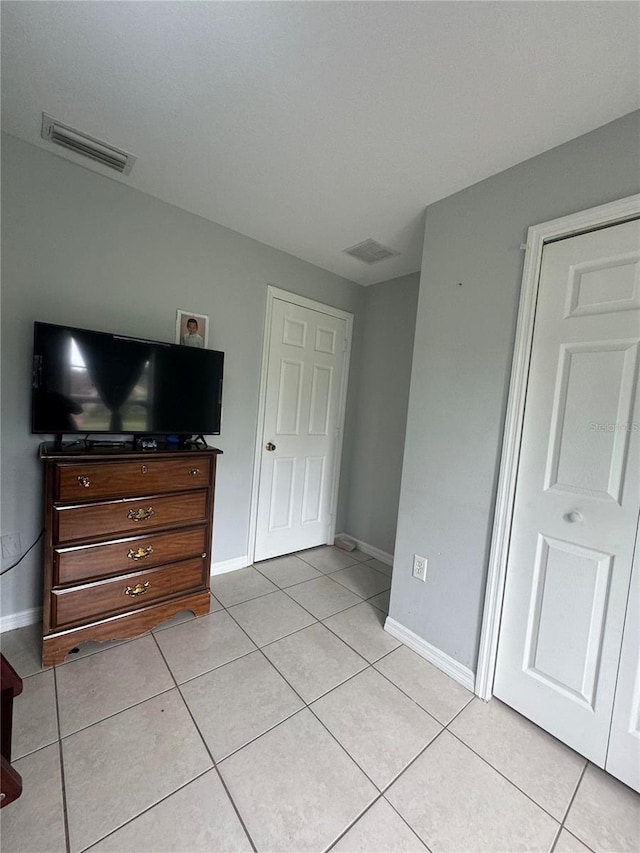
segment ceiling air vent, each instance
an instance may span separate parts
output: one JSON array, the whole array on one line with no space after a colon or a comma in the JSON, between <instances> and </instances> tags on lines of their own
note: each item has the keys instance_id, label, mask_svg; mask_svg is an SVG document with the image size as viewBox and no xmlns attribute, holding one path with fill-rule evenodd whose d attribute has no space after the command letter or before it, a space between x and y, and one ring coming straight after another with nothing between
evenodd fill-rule
<instances>
[{"instance_id":1,"label":"ceiling air vent","mask_svg":"<svg viewBox=\"0 0 640 853\"><path fill-rule=\"evenodd\" d=\"M47 114L42 113L42 138L67 149L98 162L124 175L129 175L136 160L135 156L60 122Z\"/></svg>"},{"instance_id":2,"label":"ceiling air vent","mask_svg":"<svg viewBox=\"0 0 640 853\"><path fill-rule=\"evenodd\" d=\"M399 255L399 252L388 248L382 245L372 238L370 238L364 241L342 251L365 263L371 265L391 257Z\"/></svg>"}]
</instances>

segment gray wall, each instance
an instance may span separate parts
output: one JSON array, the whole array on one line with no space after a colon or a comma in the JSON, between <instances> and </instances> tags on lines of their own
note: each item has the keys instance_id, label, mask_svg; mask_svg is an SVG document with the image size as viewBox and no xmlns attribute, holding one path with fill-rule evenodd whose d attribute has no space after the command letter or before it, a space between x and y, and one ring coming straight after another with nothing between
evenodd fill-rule
<instances>
[{"instance_id":1,"label":"gray wall","mask_svg":"<svg viewBox=\"0 0 640 853\"><path fill-rule=\"evenodd\" d=\"M640 188L640 113L634 113L438 202L427 209L426 225L390 611L391 617L468 668L475 669L479 639L496 488L524 255L520 248L530 226L639 192ZM411 566L414 552L429 558L426 584L411 578Z\"/></svg>"},{"instance_id":2,"label":"gray wall","mask_svg":"<svg viewBox=\"0 0 640 853\"><path fill-rule=\"evenodd\" d=\"M419 282L419 272L367 287L362 320L362 333L356 358L360 369L359 380L352 400L354 422L349 434L357 440L346 458L348 467L341 485L341 492L347 501L348 533L357 538L387 553L393 554L396 529L405 434Z\"/></svg>"},{"instance_id":3,"label":"gray wall","mask_svg":"<svg viewBox=\"0 0 640 853\"><path fill-rule=\"evenodd\" d=\"M2 223L3 227L2 294L1 533L19 532L25 547L37 536L42 524L40 467L36 457L40 437L30 435L30 364L32 324L35 319L173 341L177 307L210 315L210 346L227 352L223 432L215 442L225 452L219 463L213 559L219 562L246 555L254 446L267 283L354 312L354 351L358 349L366 290L354 283L77 166L7 135L2 136ZM12 614L37 606L41 599L41 557L37 547L19 566L2 579L2 614ZM348 528L345 499L340 500L339 530ZM350 391L357 396L358 364L354 365ZM354 424L351 398L347 423ZM357 443L348 433L345 448Z\"/></svg>"}]
</instances>

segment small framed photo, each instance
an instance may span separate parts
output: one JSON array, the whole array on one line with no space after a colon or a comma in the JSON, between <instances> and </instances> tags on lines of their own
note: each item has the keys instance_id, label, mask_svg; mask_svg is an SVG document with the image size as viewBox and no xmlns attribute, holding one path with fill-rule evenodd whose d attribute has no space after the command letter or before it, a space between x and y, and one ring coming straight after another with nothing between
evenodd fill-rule
<instances>
[{"instance_id":1,"label":"small framed photo","mask_svg":"<svg viewBox=\"0 0 640 853\"><path fill-rule=\"evenodd\" d=\"M196 312L178 309L176 323L176 343L187 346L198 348L208 348L209 322L208 316L200 314Z\"/></svg>"}]
</instances>

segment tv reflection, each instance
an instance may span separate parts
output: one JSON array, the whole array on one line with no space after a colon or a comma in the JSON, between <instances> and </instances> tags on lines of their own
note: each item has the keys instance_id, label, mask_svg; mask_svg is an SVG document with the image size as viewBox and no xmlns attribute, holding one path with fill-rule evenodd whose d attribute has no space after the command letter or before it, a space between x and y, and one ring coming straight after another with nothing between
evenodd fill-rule
<instances>
[{"instance_id":1,"label":"tv reflection","mask_svg":"<svg viewBox=\"0 0 640 853\"><path fill-rule=\"evenodd\" d=\"M69 368L66 376L68 388L68 405L61 413L61 423L66 420L67 425L59 428L61 432L66 430L83 431L120 431L126 423L128 431L143 432L148 429L148 410L151 393L152 366L149 359L135 358L140 354L134 346L127 349L128 358L116 357L121 354L103 343L105 351L84 341L70 337Z\"/></svg>"}]
</instances>

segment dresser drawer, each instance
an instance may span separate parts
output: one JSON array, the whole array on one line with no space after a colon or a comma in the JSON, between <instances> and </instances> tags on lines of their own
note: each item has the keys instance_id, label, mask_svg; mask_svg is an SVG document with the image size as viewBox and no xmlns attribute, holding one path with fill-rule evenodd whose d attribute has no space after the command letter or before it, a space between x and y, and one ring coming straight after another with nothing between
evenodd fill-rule
<instances>
[{"instance_id":1,"label":"dresser drawer","mask_svg":"<svg viewBox=\"0 0 640 853\"><path fill-rule=\"evenodd\" d=\"M121 612L127 612L175 595L207 588L206 568L203 559L192 559L160 568L130 574L65 589L54 589L51 593L52 628L79 624Z\"/></svg>"},{"instance_id":2,"label":"dresser drawer","mask_svg":"<svg viewBox=\"0 0 640 853\"><path fill-rule=\"evenodd\" d=\"M151 496L140 499L126 499L79 506L61 507L54 507L53 513L54 541L57 545L84 539L106 540L118 535L123 535L206 520L207 516L207 490L202 490L173 496Z\"/></svg>"},{"instance_id":3,"label":"dresser drawer","mask_svg":"<svg viewBox=\"0 0 640 853\"><path fill-rule=\"evenodd\" d=\"M124 539L109 543L68 548L54 548L54 585L61 585L149 568L193 557L202 557L209 547L206 541L207 527L203 526L167 533Z\"/></svg>"},{"instance_id":4,"label":"dresser drawer","mask_svg":"<svg viewBox=\"0 0 640 853\"><path fill-rule=\"evenodd\" d=\"M80 464L74 463L57 463L56 468L56 482L54 500L61 502L77 502L118 496L151 494L157 492L171 492L206 487L209 483L211 459L205 456L196 456L171 459L149 459Z\"/></svg>"}]
</instances>

